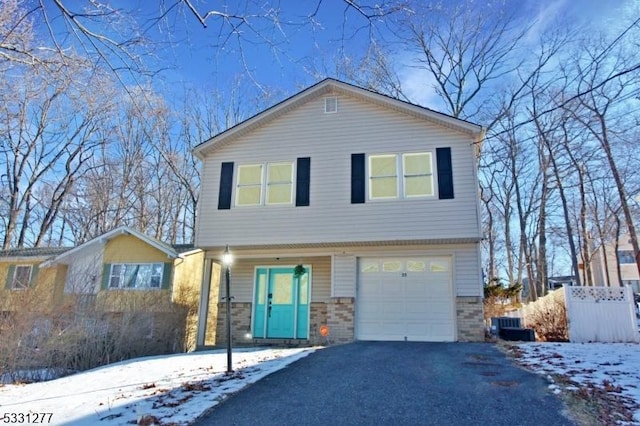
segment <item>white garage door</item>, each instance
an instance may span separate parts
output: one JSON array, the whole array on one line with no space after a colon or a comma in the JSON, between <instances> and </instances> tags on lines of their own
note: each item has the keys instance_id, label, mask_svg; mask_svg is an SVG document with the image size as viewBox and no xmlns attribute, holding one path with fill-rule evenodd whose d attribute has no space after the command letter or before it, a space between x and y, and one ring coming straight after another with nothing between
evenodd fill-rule
<instances>
[{"instance_id":1,"label":"white garage door","mask_svg":"<svg viewBox=\"0 0 640 426\"><path fill-rule=\"evenodd\" d=\"M427 341L455 341L455 312L454 307L451 257L416 257L414 258L359 258L359 266L356 317L356 334L358 340Z\"/></svg>"}]
</instances>

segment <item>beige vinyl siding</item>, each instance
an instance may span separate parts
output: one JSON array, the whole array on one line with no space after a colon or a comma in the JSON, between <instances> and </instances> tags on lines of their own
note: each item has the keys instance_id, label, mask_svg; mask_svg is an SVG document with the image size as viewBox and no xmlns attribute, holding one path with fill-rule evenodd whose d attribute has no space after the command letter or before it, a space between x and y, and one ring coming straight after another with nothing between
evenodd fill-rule
<instances>
[{"instance_id":1,"label":"beige vinyl siding","mask_svg":"<svg viewBox=\"0 0 640 426\"><path fill-rule=\"evenodd\" d=\"M301 262L306 266L309 265L312 269L312 284L311 302L326 302L330 296L331 286L331 258L327 256L322 257L296 258L281 258L278 260L273 258L263 259L239 259L235 261L231 268L230 281L230 291L234 303L245 303L252 302L254 286L255 270L258 267L293 266ZM224 267L221 267L220 286L220 302L225 296L225 275Z\"/></svg>"},{"instance_id":2,"label":"beige vinyl siding","mask_svg":"<svg viewBox=\"0 0 640 426\"><path fill-rule=\"evenodd\" d=\"M352 255L335 255L333 258L333 280L332 297L355 297L356 287L356 256Z\"/></svg>"},{"instance_id":3,"label":"beige vinyl siding","mask_svg":"<svg viewBox=\"0 0 640 426\"><path fill-rule=\"evenodd\" d=\"M457 296L483 296L483 285L482 281L480 259L478 251L480 246L475 245L462 248L454 249L454 260L455 264L454 271L454 278L456 293Z\"/></svg>"},{"instance_id":4,"label":"beige vinyl siding","mask_svg":"<svg viewBox=\"0 0 640 426\"><path fill-rule=\"evenodd\" d=\"M477 182L474 176L474 144L470 136L426 121L342 95L338 95L338 113L324 114L324 97L315 98L261 128L219 148L204 161L201 202L199 209L196 244L201 247L309 243L393 240L478 238L480 234L477 213ZM435 156L436 147L451 147L455 197L451 200L425 199L391 200L377 200L355 205L350 204L352 153L381 154L431 151ZM217 210L221 162L234 161L234 186L239 165L295 160L299 157L311 157L310 207L287 205L233 207L229 210Z\"/></svg>"}]
</instances>

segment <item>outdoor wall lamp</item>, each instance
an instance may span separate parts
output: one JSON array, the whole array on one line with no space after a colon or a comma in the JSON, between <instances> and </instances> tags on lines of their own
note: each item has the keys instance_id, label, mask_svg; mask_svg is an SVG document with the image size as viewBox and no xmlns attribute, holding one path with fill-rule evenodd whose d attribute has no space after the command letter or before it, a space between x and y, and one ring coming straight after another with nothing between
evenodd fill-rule
<instances>
[{"instance_id":1,"label":"outdoor wall lamp","mask_svg":"<svg viewBox=\"0 0 640 426\"><path fill-rule=\"evenodd\" d=\"M222 261L225 267L226 300L226 323L227 345L227 373L233 373L232 362L232 345L231 322L231 312L230 279L230 267L234 258L229 251L229 246L227 245L222 258Z\"/></svg>"}]
</instances>

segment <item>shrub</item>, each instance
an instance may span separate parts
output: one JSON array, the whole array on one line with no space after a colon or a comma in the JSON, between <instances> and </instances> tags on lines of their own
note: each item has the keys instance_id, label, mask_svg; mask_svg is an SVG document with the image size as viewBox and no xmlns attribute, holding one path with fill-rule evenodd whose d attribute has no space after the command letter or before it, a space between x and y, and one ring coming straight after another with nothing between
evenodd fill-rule
<instances>
[{"instance_id":1,"label":"shrub","mask_svg":"<svg viewBox=\"0 0 640 426\"><path fill-rule=\"evenodd\" d=\"M569 340L568 329L568 325L564 298L553 293L537 302L529 305L525 318L526 322L525 326L534 329L538 340L550 342L565 342Z\"/></svg>"},{"instance_id":2,"label":"shrub","mask_svg":"<svg viewBox=\"0 0 640 426\"><path fill-rule=\"evenodd\" d=\"M194 308L183 303L168 303L159 309L155 299L142 300L138 297L135 307L123 305L107 312L96 303L80 303L76 300L69 300L67 304L54 307L45 312L37 312L30 310L3 313L0 318L0 381L39 381L135 357L180 352L184 351L187 344L185 335L187 317Z\"/></svg>"}]
</instances>

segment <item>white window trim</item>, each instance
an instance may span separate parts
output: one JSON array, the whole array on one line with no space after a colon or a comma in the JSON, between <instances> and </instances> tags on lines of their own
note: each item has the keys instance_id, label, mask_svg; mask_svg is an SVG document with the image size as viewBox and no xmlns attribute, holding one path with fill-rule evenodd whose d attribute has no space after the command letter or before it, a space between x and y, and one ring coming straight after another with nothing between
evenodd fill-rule
<instances>
[{"instance_id":1,"label":"white window trim","mask_svg":"<svg viewBox=\"0 0 640 426\"><path fill-rule=\"evenodd\" d=\"M26 265L22 264L24 265L16 265L14 266L13 275L11 282L11 289L14 290L25 290L29 288L31 281L33 273L33 265ZM16 277L18 272L18 268L29 268L29 273L26 285L22 286L17 286L17 282Z\"/></svg>"},{"instance_id":2,"label":"white window trim","mask_svg":"<svg viewBox=\"0 0 640 426\"><path fill-rule=\"evenodd\" d=\"M430 151L423 151L421 152L411 152L403 153L400 155L402 159L401 163L402 167L402 191L400 192L404 198L430 198L435 196L435 186L436 182L433 168L434 164L433 157L433 153ZM423 155L428 154L430 159L431 167L431 173L427 174L421 174L407 175L405 172L405 159L407 156L418 155ZM431 178L432 188L432 194L414 195L406 195L406 181L407 177L418 177L420 176L427 176Z\"/></svg>"},{"instance_id":3,"label":"white window trim","mask_svg":"<svg viewBox=\"0 0 640 426\"><path fill-rule=\"evenodd\" d=\"M329 96L324 98L324 110L325 114L334 114L338 112L338 100L337 96ZM332 109L328 107L333 106L333 109Z\"/></svg>"},{"instance_id":4,"label":"white window trim","mask_svg":"<svg viewBox=\"0 0 640 426\"><path fill-rule=\"evenodd\" d=\"M264 205L291 205L293 202L293 195L295 187L294 185L295 167L294 162L273 162L267 163L264 179ZM271 185L289 185L291 189L290 194L289 201L285 202L268 202L267 191ZM269 182L269 171L272 166L276 166L279 165L291 165L291 173L288 182Z\"/></svg>"},{"instance_id":5,"label":"white window trim","mask_svg":"<svg viewBox=\"0 0 640 426\"><path fill-rule=\"evenodd\" d=\"M386 200L395 199L399 198L400 191L399 182L400 181L399 176L398 154L373 154L369 155L367 163L367 170L368 194L370 200ZM390 178L395 176L396 182L396 196L392 196L374 197L372 193L373 188L372 181L373 180L381 178ZM396 169L394 175L390 175L378 176L374 177L371 175L372 169L371 163L373 159L378 158L382 158L384 157L394 157L396 164Z\"/></svg>"},{"instance_id":6,"label":"white window trim","mask_svg":"<svg viewBox=\"0 0 640 426\"><path fill-rule=\"evenodd\" d=\"M247 207L258 206L263 204L264 196L264 188L265 184L264 180L265 176L265 164L256 163L252 164L239 165L235 181L236 194L235 201L235 205L239 207ZM242 187L254 187L259 185L253 184L250 185L246 184L240 184L239 180L240 176L240 172L242 168L255 167L260 165L261 169L260 174L261 178L259 186L260 186L260 201L256 204L239 204L239 199L240 193L239 189Z\"/></svg>"},{"instance_id":7,"label":"white window trim","mask_svg":"<svg viewBox=\"0 0 640 426\"><path fill-rule=\"evenodd\" d=\"M405 199L420 200L437 198L437 175L434 164L435 153L431 150L422 150L424 151L389 153L377 153L368 155L366 165L367 189L368 199L371 201L379 201ZM407 195L405 190L407 177L412 177L405 174L405 156L410 155L415 155L418 154L430 154L431 170L430 176L432 181L432 194L428 195ZM371 182L373 178L371 175L371 159L378 157L390 157L394 155L396 162L396 190L397 196L377 197L372 197L372 187ZM387 177L393 177L390 175Z\"/></svg>"},{"instance_id":8,"label":"white window trim","mask_svg":"<svg viewBox=\"0 0 640 426\"><path fill-rule=\"evenodd\" d=\"M239 165L236 174L234 182L235 184L235 207L242 208L248 208L262 206L291 206L294 202L294 196L296 189L296 181L295 179L297 171L295 161L271 161L273 162L256 163ZM291 189L290 198L288 202L278 203L268 202L267 197L267 191L270 184L268 180L270 166L277 165L286 165L291 165L291 177L290 181ZM261 166L260 200L259 204L239 204L238 201L239 193L238 188L241 186L238 181L240 176L240 169L244 167L254 167L256 166Z\"/></svg>"},{"instance_id":9,"label":"white window trim","mask_svg":"<svg viewBox=\"0 0 640 426\"><path fill-rule=\"evenodd\" d=\"M150 291L160 290L162 287L164 275L164 264L160 262L150 262L146 263L117 263L111 264L107 286L107 290L128 290L141 291L139 290L147 291L152 290ZM138 287L140 286L128 287L124 286L124 276L123 274L125 265L132 266L145 266L150 265L153 273L153 269L154 265L160 265L160 271L158 287ZM112 279L117 276L119 281L117 287L111 286ZM114 270L116 266L121 266L121 271L119 275L114 275ZM153 277L152 273L151 277ZM136 280L137 282L137 275Z\"/></svg>"}]
</instances>

